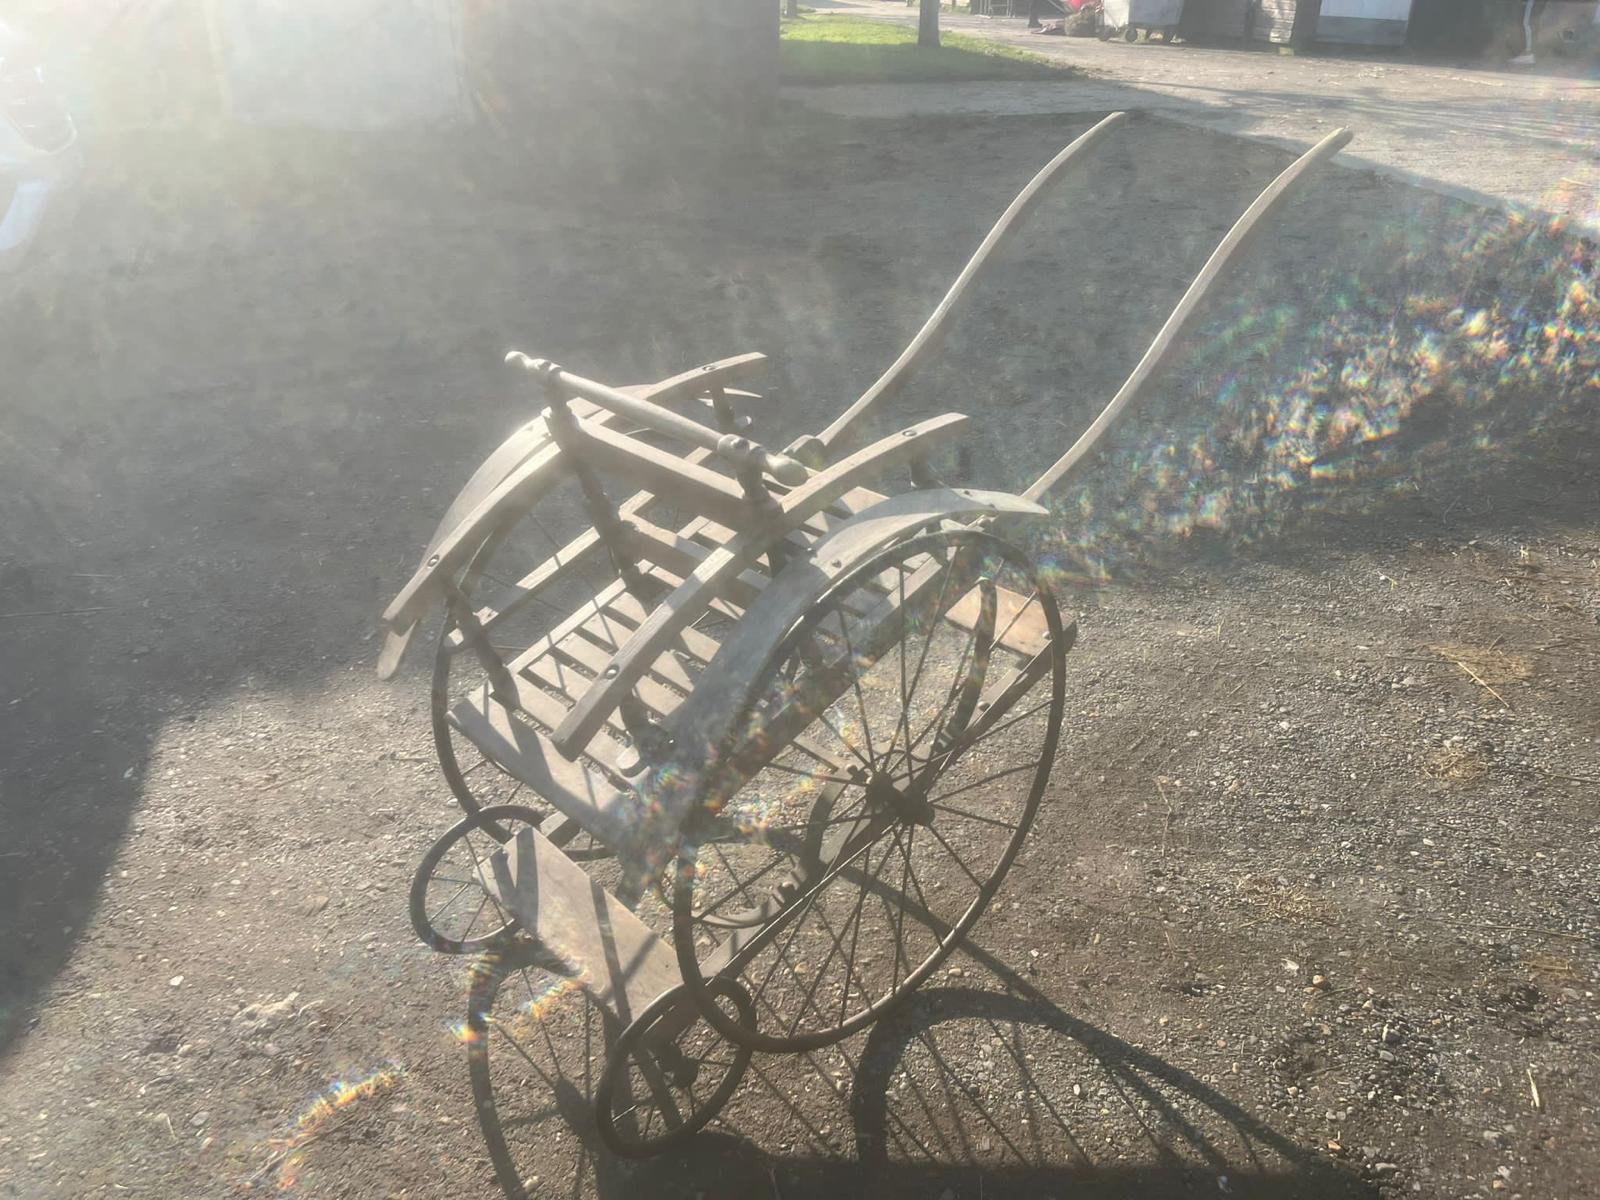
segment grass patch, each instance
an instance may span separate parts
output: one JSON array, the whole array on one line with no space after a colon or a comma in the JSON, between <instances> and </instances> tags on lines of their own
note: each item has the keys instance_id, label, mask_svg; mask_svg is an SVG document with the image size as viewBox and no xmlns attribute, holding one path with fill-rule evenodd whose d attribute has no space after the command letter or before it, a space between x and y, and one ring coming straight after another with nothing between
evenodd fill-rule
<instances>
[{"instance_id":1,"label":"grass patch","mask_svg":"<svg viewBox=\"0 0 1600 1200\"><path fill-rule=\"evenodd\" d=\"M962 35L942 33L942 45L934 50L917 46L915 26L890 21L830 15L813 15L781 21L781 77L784 82L814 84L973 80L1016 80L1063 79L1072 72L1029 52Z\"/></svg>"}]
</instances>

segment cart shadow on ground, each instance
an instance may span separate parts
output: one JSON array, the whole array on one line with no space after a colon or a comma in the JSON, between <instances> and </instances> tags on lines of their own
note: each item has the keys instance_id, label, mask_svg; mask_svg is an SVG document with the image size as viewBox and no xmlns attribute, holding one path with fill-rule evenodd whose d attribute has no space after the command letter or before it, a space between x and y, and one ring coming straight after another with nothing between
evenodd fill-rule
<instances>
[{"instance_id":1,"label":"cart shadow on ground","mask_svg":"<svg viewBox=\"0 0 1600 1200\"><path fill-rule=\"evenodd\" d=\"M1222 1084L1187 1073L1147 1050L1065 1011L978 946L967 951L991 976L982 987L933 986L844 1046L786 1059L757 1055L728 1114L682 1148L638 1163L615 1158L599 1144L587 1100L588 1082L577 1073L548 1076L549 1097L509 1116L523 1098L498 1093L505 1135L512 1144L541 1124L559 1122L565 1131L541 1152L514 1152L525 1194L538 1194L540 1181L560 1192L571 1171L571 1193L611 1198L670 1196L769 1196L776 1200L824 1196L987 1197L1220 1195L1323 1198L1371 1196L1375 1190L1355 1169L1319 1150L1298 1145L1228 1096Z\"/></svg>"}]
</instances>

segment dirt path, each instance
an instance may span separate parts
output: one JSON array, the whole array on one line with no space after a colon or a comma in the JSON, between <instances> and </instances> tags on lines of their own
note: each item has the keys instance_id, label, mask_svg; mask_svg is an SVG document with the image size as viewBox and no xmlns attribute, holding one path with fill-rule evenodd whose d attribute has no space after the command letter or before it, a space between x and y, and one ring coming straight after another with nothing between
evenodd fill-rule
<instances>
[{"instance_id":1,"label":"dirt path","mask_svg":"<svg viewBox=\"0 0 1600 1200\"><path fill-rule=\"evenodd\" d=\"M945 11L940 17L945 27L1028 49L1084 73L1065 83L1009 82L792 88L788 94L819 110L850 116L898 117L941 114L1069 114L1135 108L1211 129L1303 146L1343 124L1357 133L1347 158L1472 199L1521 204L1593 225L1600 221L1600 168L1593 131L1600 108L1600 83L1584 75L1521 73L1472 63L1410 62L1398 54L1280 56L1269 49L1242 50L1032 35L1023 18L983 18ZM838 0L823 11L914 22L906 7L877 0Z\"/></svg>"},{"instance_id":2,"label":"dirt path","mask_svg":"<svg viewBox=\"0 0 1600 1200\"><path fill-rule=\"evenodd\" d=\"M504 996L548 1053L490 1058L499 1113L534 1192L578 1196L1577 1195L1599 1174L1600 718L1600 435L1593 401L1600 342L1590 252L1558 232L1347 170L1288 213L1141 420L1132 423L1042 545L1084 627L1070 666L1067 737L1038 831L967 953L904 1014L831 1052L758 1060L726 1117L691 1153L635 1167L597 1153L585 1120L582 998L521 979ZM540 166L475 147L409 147L407 154L139 145L128 177L106 168L73 233L5 303L12 417L1 443L0 642L0 968L8 1040L0 1064L0 1197L202 1197L281 1189L299 1197L494 1197L460 1037L472 967L416 945L403 906L412 864L452 818L428 745L424 654L390 686L373 680L374 615L399 583L458 481L526 410L492 365L513 344L617 381L651 378L754 346L774 356L770 441L824 424L909 335L999 208L1082 119L843 121L798 116L736 166L700 158L693 178L563 192ZM885 423L955 406L979 417L964 478L993 487L1025 484L1116 383L1230 218L1286 160L1282 151L1154 120L1100 155L1019 244L926 379Z\"/></svg>"}]
</instances>

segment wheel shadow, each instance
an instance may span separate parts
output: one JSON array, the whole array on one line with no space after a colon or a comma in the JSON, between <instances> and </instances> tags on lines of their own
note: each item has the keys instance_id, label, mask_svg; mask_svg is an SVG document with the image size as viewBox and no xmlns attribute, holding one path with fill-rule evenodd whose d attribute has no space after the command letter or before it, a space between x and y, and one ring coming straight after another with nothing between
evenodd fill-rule
<instances>
[{"instance_id":1,"label":"wheel shadow","mask_svg":"<svg viewBox=\"0 0 1600 1200\"><path fill-rule=\"evenodd\" d=\"M856 1039L823 1051L783 1057L757 1055L741 1090L721 1119L682 1149L642 1161L616 1159L600 1145L588 1103L599 1054L572 1068L534 1071L547 1090L520 1115L511 1115L515 1097L477 1098L518 1161L516 1181L501 1175L507 1195L518 1200L543 1186L610 1199L672 1195L806 1197L1174 1196L1204 1193L1230 1196L1352 1198L1376 1194L1359 1172L1278 1132L1217 1086L1065 1010L979 947L967 947L1000 987L938 987L925 990Z\"/></svg>"}]
</instances>

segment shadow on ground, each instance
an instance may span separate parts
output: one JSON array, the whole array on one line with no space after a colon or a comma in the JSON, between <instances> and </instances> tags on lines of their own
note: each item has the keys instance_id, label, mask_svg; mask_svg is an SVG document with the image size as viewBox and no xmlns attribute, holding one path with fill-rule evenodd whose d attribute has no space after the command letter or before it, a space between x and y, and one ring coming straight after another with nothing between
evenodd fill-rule
<instances>
[{"instance_id":1,"label":"shadow on ground","mask_svg":"<svg viewBox=\"0 0 1600 1200\"><path fill-rule=\"evenodd\" d=\"M478 1091L480 1110L511 1144L505 1193L520 1200L543 1178L573 1176L603 1199L670 1195L875 1196L1115 1197L1208 1194L1329 1199L1375 1196L1374 1185L1336 1158L1298 1146L1230 1098L1220 1086L1204 1081L1058 1007L980 948L968 947L1000 988L932 987L845 1045L803 1056L800 1073L823 1082L848 1073L849 1087L796 1087L796 1072L775 1073L780 1061L758 1056L726 1119L682 1148L639 1163L615 1159L600 1145L587 1103L593 1077L589 1058L571 1054L580 1037L543 1009L546 1037L519 1038L508 1029L520 997L513 985L504 1019L488 1023L493 1089ZM770 1143L775 1118L797 1137L777 1150ZM527 1063L546 1088L516 1075ZM559 1123L567 1137L551 1140L550 1126Z\"/></svg>"}]
</instances>

